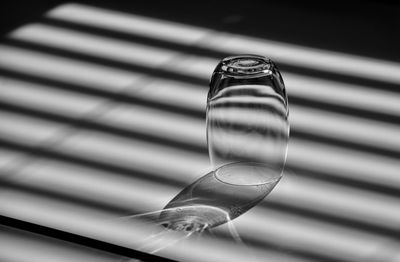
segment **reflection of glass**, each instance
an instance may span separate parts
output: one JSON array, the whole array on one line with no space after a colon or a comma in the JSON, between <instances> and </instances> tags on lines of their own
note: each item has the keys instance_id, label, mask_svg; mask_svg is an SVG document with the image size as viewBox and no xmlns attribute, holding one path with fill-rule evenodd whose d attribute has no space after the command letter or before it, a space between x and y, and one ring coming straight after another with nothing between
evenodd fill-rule
<instances>
[{"instance_id":1,"label":"reflection of glass","mask_svg":"<svg viewBox=\"0 0 400 262\"><path fill-rule=\"evenodd\" d=\"M214 169L230 163L241 162L248 162L261 163L267 166L276 173L281 173L285 163L289 136L288 105L286 92L282 78L278 70L271 60L261 56L251 55L242 55L225 58L217 65L211 80L207 106L207 140L210 159ZM229 183L229 176L216 175L219 179ZM266 174L265 179L269 179L270 175Z\"/></svg>"},{"instance_id":2,"label":"reflection of glass","mask_svg":"<svg viewBox=\"0 0 400 262\"><path fill-rule=\"evenodd\" d=\"M175 198L171 200L161 213L158 222L169 228L174 230L197 231L201 231L207 228L211 228L230 221L248 210L264 198L274 187L279 181L281 174L269 168L266 165L253 163L236 163L229 164L209 173L193 183L180 192Z\"/></svg>"}]
</instances>

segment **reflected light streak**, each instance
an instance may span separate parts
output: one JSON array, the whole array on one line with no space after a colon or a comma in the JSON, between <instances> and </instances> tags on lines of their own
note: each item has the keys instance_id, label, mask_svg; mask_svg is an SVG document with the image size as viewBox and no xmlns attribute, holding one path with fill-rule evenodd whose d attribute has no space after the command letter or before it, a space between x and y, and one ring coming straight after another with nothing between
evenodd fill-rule
<instances>
[{"instance_id":1,"label":"reflected light streak","mask_svg":"<svg viewBox=\"0 0 400 262\"><path fill-rule=\"evenodd\" d=\"M57 7L48 13L48 17L109 29L126 33L141 35L148 37L165 40L187 45L193 45L197 43L199 46L228 53L256 53L268 56L274 60L293 65L347 75L363 77L363 78L398 84L400 84L400 65L399 63L353 55L307 47L252 37L221 32L216 32L205 28L190 26L184 24L178 23L114 11L78 4L71 3Z\"/></svg>"}]
</instances>

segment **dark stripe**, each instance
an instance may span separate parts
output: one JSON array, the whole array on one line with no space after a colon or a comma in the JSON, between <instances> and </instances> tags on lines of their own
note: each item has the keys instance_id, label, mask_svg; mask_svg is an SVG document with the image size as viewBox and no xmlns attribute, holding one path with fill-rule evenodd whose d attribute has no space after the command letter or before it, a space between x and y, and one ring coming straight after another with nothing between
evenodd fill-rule
<instances>
[{"instance_id":1,"label":"dark stripe","mask_svg":"<svg viewBox=\"0 0 400 262\"><path fill-rule=\"evenodd\" d=\"M208 152L205 143L203 147L195 144L182 142L179 138L173 139L162 137L152 135L138 131L124 129L120 128L83 118L76 118L58 114L48 111L44 111L18 106L5 102L0 102L0 110L4 111L8 111L48 120L72 126L79 129L85 129L97 131L131 139L148 141L152 143L159 144L175 148L179 148L201 154L207 154Z\"/></svg>"},{"instance_id":2,"label":"dark stripe","mask_svg":"<svg viewBox=\"0 0 400 262\"><path fill-rule=\"evenodd\" d=\"M26 41L22 40L12 39L6 39L2 44L36 51L44 53L63 57L92 63L106 66L108 67L120 69L132 72L136 72L162 78L194 83L206 87L208 86L208 80L200 77L188 76L182 73L173 72L163 69L169 66L165 64L159 67L155 68L146 67L142 65L130 63L118 60L110 59L87 54L82 52L78 52L70 51L65 49L47 46Z\"/></svg>"},{"instance_id":3,"label":"dark stripe","mask_svg":"<svg viewBox=\"0 0 400 262\"><path fill-rule=\"evenodd\" d=\"M52 113L14 105L4 102L0 102L0 109L45 119L71 125L77 128L83 128L96 131L104 132L123 137L143 140L176 148L178 147L193 152L203 154L207 154L207 147L201 146L185 142L179 141L179 137L175 139L164 138L157 136L135 131L126 130L100 123L96 123L83 119L77 119ZM336 184L341 184L353 187L365 189L400 198L400 190L395 186L381 185L374 183L355 179L350 176L345 177L326 171L320 170L317 172L310 170L306 170L300 167L290 165L289 162L288 167L299 173L300 175L319 180L332 182ZM119 172L127 174L134 174L140 177L153 177L151 174L124 168L114 165L111 166L107 164L63 154L49 150L40 148L31 148L26 145L18 145L12 142L0 139L0 143L6 146L17 147L18 150L27 151L36 156L44 155L46 157L81 163L96 168L105 169L114 172ZM336 146L341 146L346 147L364 152L368 152L379 155L383 155L390 158L396 159L400 158L398 152L356 143L343 141L342 140L309 133L292 129L291 134L293 138L298 138L308 141L315 141ZM175 185L178 181L171 182L167 179L163 179L165 183L171 183ZM161 179L162 176L158 178L154 177L153 179Z\"/></svg>"},{"instance_id":4,"label":"dark stripe","mask_svg":"<svg viewBox=\"0 0 400 262\"><path fill-rule=\"evenodd\" d=\"M38 234L57 239L69 242L91 248L131 258L138 259L145 261L175 261L173 260L146 253L129 248L87 237L56 229L33 223L28 222L5 216L0 215L0 224L10 227L16 228L25 231Z\"/></svg>"},{"instance_id":5,"label":"dark stripe","mask_svg":"<svg viewBox=\"0 0 400 262\"><path fill-rule=\"evenodd\" d=\"M293 206L289 204L283 204L267 201L260 205L263 208L271 208L288 213L292 213L314 219L320 219L329 223L356 228L381 235L393 237L400 236L400 232L393 231L386 227L376 225L355 220L332 215L317 211L307 210ZM7 188L13 188L49 197L80 204L99 209L120 214L130 214L134 213L134 209L128 210L120 207L112 206L101 201L85 199L71 195L67 195L50 189L40 189L22 185L13 182L13 174L3 174L0 183ZM102 163L98 163L81 159L75 159L69 156L63 156L59 154L45 155L50 158L85 166L99 170L115 170L115 167ZM130 177L136 177L161 184L169 184L175 187L184 188L187 184L177 181L173 181L162 177L162 174L144 174L131 170L129 174ZM289 168L299 176L304 176L305 170L301 171L292 167ZM120 168L112 175L117 176L126 176L127 174L121 172L125 168ZM23 150L22 146L17 145L12 147L10 141L6 147L18 150ZM326 179L326 175L320 175L311 178L322 180ZM399 190L396 190L397 196L399 197ZM0 146L6 144L0 141ZM42 154L34 154L40 157ZM361 186L353 185L359 188ZM374 187L372 190L376 191ZM308 172L307 175L310 176ZM338 181L333 182L338 183Z\"/></svg>"},{"instance_id":6,"label":"dark stripe","mask_svg":"<svg viewBox=\"0 0 400 262\"><path fill-rule=\"evenodd\" d=\"M400 239L400 229L395 229L388 227L378 225L367 222L356 220L356 219L340 217L340 214L335 215L327 214L323 212L309 209L305 209L288 204L275 202L267 197L266 201L261 202L261 207L267 209L278 210L278 211L297 215L311 219L317 220L336 225L339 225L358 230L373 233L379 235L390 237L396 239Z\"/></svg>"},{"instance_id":7,"label":"dark stripe","mask_svg":"<svg viewBox=\"0 0 400 262\"><path fill-rule=\"evenodd\" d=\"M182 73L173 72L160 68L149 68L142 65L137 65L130 63L120 61L91 55L78 52L70 51L60 48L44 46L39 44L33 43L27 41L12 39L8 39L3 43L12 46L45 53L92 63L139 73L146 74L152 77L161 78L196 84L204 88L208 88L208 80L200 77L189 76ZM315 100L298 97L289 94L289 104L298 104L303 106L341 113L374 120L382 122L391 122L389 123L400 125L400 117L396 115L358 108L350 105L337 105L333 103L316 101ZM168 65L163 65L163 67L168 67Z\"/></svg>"},{"instance_id":8,"label":"dark stripe","mask_svg":"<svg viewBox=\"0 0 400 262\"><path fill-rule=\"evenodd\" d=\"M57 152L50 149L38 146L31 146L16 142L11 142L5 139L0 138L0 147L3 147L18 151L20 151L28 154L36 159L41 158L46 158L84 166L92 168L96 170L114 173L116 175L124 176L129 177L136 177L142 179L148 179L152 181L156 181L161 184L175 186L186 186L179 180L175 180L163 177L162 174L156 174L139 170L136 170L130 167L124 167L109 163L105 163L89 159L84 159L79 157L66 154L61 152Z\"/></svg>"},{"instance_id":9,"label":"dark stripe","mask_svg":"<svg viewBox=\"0 0 400 262\"><path fill-rule=\"evenodd\" d=\"M20 80L46 86L57 89L71 91L78 93L95 96L111 100L122 103L140 105L167 111L175 113L183 114L183 115L199 119L205 119L205 111L203 112L196 110L187 108L178 104L170 105L167 104L130 96L122 92L120 93L114 93L98 89L94 87L78 84L69 83L61 80L56 80L24 73L17 72L4 68L0 68L0 75L12 78L18 80Z\"/></svg>"},{"instance_id":10,"label":"dark stripe","mask_svg":"<svg viewBox=\"0 0 400 262\"><path fill-rule=\"evenodd\" d=\"M160 39L156 39L112 30L93 26L76 23L55 18L45 17L39 21L42 23L59 27L108 37L156 47L163 48L179 52L217 59L218 60L228 56L235 55L231 53L204 48L198 45L186 45L172 42ZM338 73L323 71L323 70L301 67L279 61L275 61L280 70L318 78L322 78L345 83L360 85L380 90L384 90L397 93L400 92L400 85L379 80L367 79L360 77L349 75L345 75Z\"/></svg>"}]
</instances>

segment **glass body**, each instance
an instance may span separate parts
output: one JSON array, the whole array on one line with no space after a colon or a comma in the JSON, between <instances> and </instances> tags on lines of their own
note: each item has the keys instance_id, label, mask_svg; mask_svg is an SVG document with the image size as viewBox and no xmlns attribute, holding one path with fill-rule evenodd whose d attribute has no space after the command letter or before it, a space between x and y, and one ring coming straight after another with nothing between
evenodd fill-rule
<instances>
[{"instance_id":1,"label":"glass body","mask_svg":"<svg viewBox=\"0 0 400 262\"><path fill-rule=\"evenodd\" d=\"M214 170L227 164L242 162L262 164L276 173L282 173L286 160L289 132L289 126L288 117L289 113L287 95L283 80L279 71L273 62L265 57L254 55L241 55L224 58L217 66L212 76L207 101L207 141L210 159ZM229 175L217 177L222 181L229 183L237 183L230 179ZM267 174L266 181L270 178Z\"/></svg>"}]
</instances>

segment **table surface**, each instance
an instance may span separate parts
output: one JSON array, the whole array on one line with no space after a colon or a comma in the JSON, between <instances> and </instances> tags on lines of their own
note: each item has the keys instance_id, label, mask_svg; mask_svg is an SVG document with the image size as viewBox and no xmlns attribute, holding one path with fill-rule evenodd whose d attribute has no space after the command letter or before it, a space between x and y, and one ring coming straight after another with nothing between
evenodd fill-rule
<instances>
[{"instance_id":1,"label":"table surface","mask_svg":"<svg viewBox=\"0 0 400 262\"><path fill-rule=\"evenodd\" d=\"M109 6L97 7L86 4L67 3L56 6L41 16L9 32L0 43L0 212L2 224L0 236L0 260L21 261L65 261L87 261L119 261L137 257L145 261L162 258L183 261L357 261L400 261L400 209L400 130L400 62L388 60L383 50L380 57L361 55L369 48L353 53L290 42L258 34L242 29L247 26L245 17L234 13L222 17L220 24L214 27L194 19L193 23L184 22L188 17L174 20L162 16L152 17L144 10L117 10ZM121 218L162 209L179 191L210 170L205 133L205 109L209 78L220 58L237 53L256 53L271 57L281 70L289 96L291 132L286 169L283 178L270 195L259 205L232 222L243 242L233 238L226 224L205 234L175 242L184 235L172 234L154 235L155 226ZM154 250L157 258L146 254Z\"/></svg>"}]
</instances>

